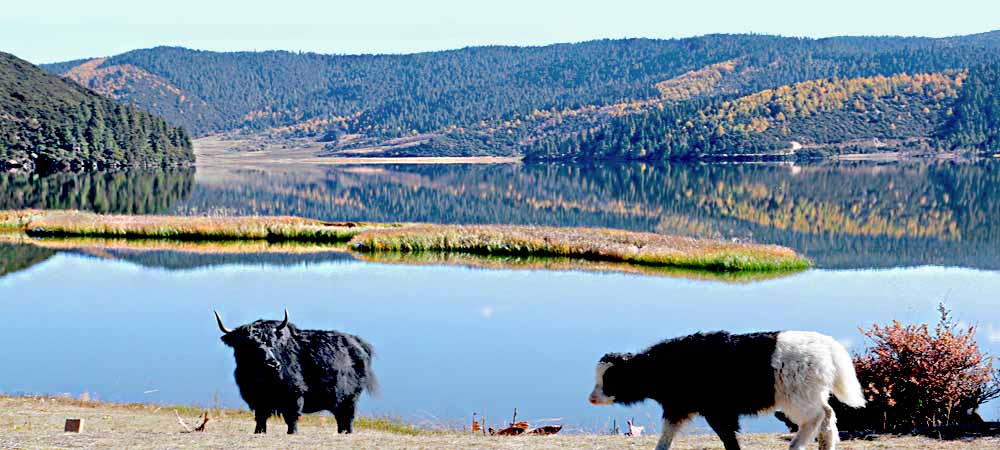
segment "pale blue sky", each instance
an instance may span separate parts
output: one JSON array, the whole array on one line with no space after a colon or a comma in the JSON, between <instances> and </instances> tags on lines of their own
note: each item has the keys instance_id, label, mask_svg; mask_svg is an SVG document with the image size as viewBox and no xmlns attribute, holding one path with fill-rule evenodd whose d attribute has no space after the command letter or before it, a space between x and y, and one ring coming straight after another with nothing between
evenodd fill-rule
<instances>
[{"instance_id":1,"label":"pale blue sky","mask_svg":"<svg viewBox=\"0 0 1000 450\"><path fill-rule=\"evenodd\" d=\"M116 54L136 48L167 45L216 50L300 50L327 53L403 53L490 44L534 45L604 38L637 37L670 38L722 32L733 33L751 32L816 37L839 35L907 35L942 36L983 32L1000 28L1000 0L956 0L929 2L898 0L686 0L677 2L664 0L553 1L537 0L508 0L484 2L469 0L364 0L340 1L273 0L268 2L195 0L140 1L134 0L4 0L0 13L0 49L37 63Z\"/></svg>"}]
</instances>

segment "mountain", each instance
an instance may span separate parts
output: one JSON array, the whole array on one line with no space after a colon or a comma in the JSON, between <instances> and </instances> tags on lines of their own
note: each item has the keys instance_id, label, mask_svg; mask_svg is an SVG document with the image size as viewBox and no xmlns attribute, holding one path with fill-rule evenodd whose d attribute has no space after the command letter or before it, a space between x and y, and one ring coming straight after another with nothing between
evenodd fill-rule
<instances>
[{"instance_id":1,"label":"mountain","mask_svg":"<svg viewBox=\"0 0 1000 450\"><path fill-rule=\"evenodd\" d=\"M169 125L162 119L135 107L118 103L70 81L54 76L35 66L10 54L0 52L0 168L49 169L118 167L123 166L164 166L186 164L194 160L189 136L183 128Z\"/></svg>"},{"instance_id":2,"label":"mountain","mask_svg":"<svg viewBox=\"0 0 1000 450\"><path fill-rule=\"evenodd\" d=\"M533 147L528 155L537 159L595 159L658 160L715 157L785 156L824 153L851 153L890 146L929 147L952 112L968 74L964 71L950 70L940 73L928 74L822 79L803 82L725 100L691 101L670 104L641 113L616 118L608 124L567 139L557 139Z\"/></svg>"},{"instance_id":3,"label":"mountain","mask_svg":"<svg viewBox=\"0 0 1000 450\"><path fill-rule=\"evenodd\" d=\"M948 144L955 147L979 148L1000 154L1000 93L1000 65L995 65L980 66L971 70L952 111L942 129L941 136Z\"/></svg>"},{"instance_id":4,"label":"mountain","mask_svg":"<svg viewBox=\"0 0 1000 450\"><path fill-rule=\"evenodd\" d=\"M328 55L271 51L223 53L166 47L138 50L115 56L47 65L43 67L96 91L162 116L200 135L235 132L263 134L278 138L305 138L325 143L325 154L342 156L379 154L384 156L513 154L547 158L563 156L596 159L621 155L598 154L601 142L591 142L594 135L618 133L613 129L632 128L640 121L664 123L690 113L683 121L706 125L698 114L724 114L734 101L744 104L770 91L823 97L819 91L839 85L868 85L898 76L946 78L953 84L971 68L1000 61L1000 33L943 38L855 37L811 39L756 35L715 35L669 40L635 39L605 40L534 47L481 47L406 55ZM937 130L952 120L944 116L962 96L953 85L945 99L925 99L917 92L905 92L907 105L899 104L895 97L869 98L873 92L851 90L852 100L835 109L825 104L807 118L824 122L796 137L811 145L834 144L837 149L853 148L857 139L941 140ZM768 126L774 131L741 146L753 151L778 149L791 145L791 139L777 139L776 132L806 125ZM657 148L627 151L625 157L640 159L676 155L676 149ZM752 119L772 121L760 107L730 125L747 127ZM902 124L885 119L871 121L873 115L913 115ZM942 117L914 116L911 101ZM871 108L868 115L851 114L855 99ZM706 146L688 145L683 155L706 153ZM671 129L647 128L651 134L665 134L675 130ZM879 125L866 133L868 122ZM721 141L736 141L735 135Z\"/></svg>"}]
</instances>

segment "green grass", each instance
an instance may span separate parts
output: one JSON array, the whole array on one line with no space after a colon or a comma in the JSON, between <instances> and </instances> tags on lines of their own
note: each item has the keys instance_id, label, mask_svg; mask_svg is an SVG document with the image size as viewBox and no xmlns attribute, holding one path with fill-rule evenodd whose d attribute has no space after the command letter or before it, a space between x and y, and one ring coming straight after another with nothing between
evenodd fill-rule
<instances>
[{"instance_id":1,"label":"green grass","mask_svg":"<svg viewBox=\"0 0 1000 450\"><path fill-rule=\"evenodd\" d=\"M810 261L787 247L594 228L569 228L499 225L455 225L331 222L295 217L208 217L103 215L74 211L0 211L0 222L19 228L31 237L94 238L134 240L153 239L180 241L241 241L294 242L319 244L344 243L352 251L364 254L400 253L449 253L475 255L556 258L649 267L685 269L714 272L791 272L810 267Z\"/></svg>"},{"instance_id":2,"label":"green grass","mask_svg":"<svg viewBox=\"0 0 1000 450\"><path fill-rule=\"evenodd\" d=\"M641 265L706 270L716 272L745 271L793 271L808 268L811 262L788 248L777 246L690 238L607 229L538 227L530 226L479 226L415 225L388 230L372 230L359 234L347 244L355 251L370 253L451 252L486 255L560 257Z\"/></svg>"},{"instance_id":3,"label":"green grass","mask_svg":"<svg viewBox=\"0 0 1000 450\"><path fill-rule=\"evenodd\" d=\"M13 231L22 230L25 226L33 217L37 216L41 212L34 210L0 210L0 231Z\"/></svg>"},{"instance_id":4,"label":"green grass","mask_svg":"<svg viewBox=\"0 0 1000 450\"><path fill-rule=\"evenodd\" d=\"M356 419L354 423L357 428L366 429L413 436L428 433L428 431L422 430L413 425L407 423L400 418L388 416L364 416Z\"/></svg>"}]
</instances>

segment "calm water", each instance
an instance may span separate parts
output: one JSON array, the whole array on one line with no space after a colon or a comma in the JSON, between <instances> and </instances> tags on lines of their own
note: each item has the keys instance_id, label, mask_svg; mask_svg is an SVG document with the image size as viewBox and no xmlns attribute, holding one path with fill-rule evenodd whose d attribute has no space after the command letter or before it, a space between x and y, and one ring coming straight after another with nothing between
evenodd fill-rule
<instances>
[{"instance_id":1,"label":"calm water","mask_svg":"<svg viewBox=\"0 0 1000 450\"><path fill-rule=\"evenodd\" d=\"M101 212L195 214L289 214L334 220L415 221L450 223L501 223L598 226L708 237L735 238L787 245L809 255L821 268L858 268L938 265L1000 270L1000 159L973 163L918 163L896 164L850 163L807 166L773 165L618 165L591 167L558 165L422 166L366 166L277 171L207 169L166 171L155 173L122 172L81 175L62 174L46 177L0 174L0 209L32 207L89 209Z\"/></svg>"},{"instance_id":2,"label":"calm water","mask_svg":"<svg viewBox=\"0 0 1000 450\"><path fill-rule=\"evenodd\" d=\"M231 326L263 317L277 318L285 306L300 327L338 329L360 334L375 344L383 396L362 401L363 412L395 414L421 423L462 423L474 410L500 422L517 406L525 419L559 418L570 427L597 430L632 416L645 423L659 414L651 405L636 409L592 407L586 403L596 359L606 351L638 350L662 338L702 330L812 329L827 333L858 350L865 344L857 328L896 319L906 322L934 321L937 302L946 302L959 320L980 325L979 344L997 355L1000 350L1000 163L977 164L833 165L799 167L755 165L585 168L573 166L385 166L287 172L223 171L57 175L46 178L0 175L0 207L70 207L112 212L201 214L295 214L331 219L593 225L783 243L806 252L820 268L784 278L742 284L598 273L484 270L455 267L383 265L356 261L343 255L196 255L172 252L101 251L52 251L29 245L0 245L0 301L8 332L1 334L0 392L88 393L105 400L211 404L216 393L223 405L243 406L232 379L233 357L220 341L211 311L217 307ZM772 418L749 422L751 430L777 429ZM1000 415L995 403L982 412L991 418Z\"/></svg>"}]
</instances>

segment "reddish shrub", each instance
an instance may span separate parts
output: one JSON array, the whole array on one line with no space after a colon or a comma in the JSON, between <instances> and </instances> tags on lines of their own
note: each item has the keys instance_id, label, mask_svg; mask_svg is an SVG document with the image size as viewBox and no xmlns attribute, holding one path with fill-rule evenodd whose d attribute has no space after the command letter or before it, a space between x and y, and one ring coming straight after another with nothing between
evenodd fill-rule
<instances>
[{"instance_id":1,"label":"reddish shrub","mask_svg":"<svg viewBox=\"0 0 1000 450\"><path fill-rule=\"evenodd\" d=\"M896 321L886 326L874 325L868 330L861 330L874 344L862 355L855 357L855 366L869 403L863 413L868 428L883 432L907 432L921 428L960 424L970 419L969 411L989 400L1000 396L1000 371L994 373L991 356L980 351L974 338L976 326L960 328L952 322L949 312L942 304L939 308L940 320L932 331L928 325L903 325Z\"/></svg>"}]
</instances>

